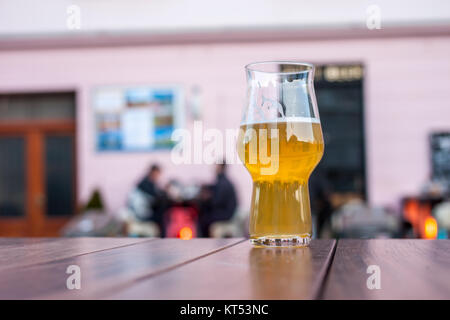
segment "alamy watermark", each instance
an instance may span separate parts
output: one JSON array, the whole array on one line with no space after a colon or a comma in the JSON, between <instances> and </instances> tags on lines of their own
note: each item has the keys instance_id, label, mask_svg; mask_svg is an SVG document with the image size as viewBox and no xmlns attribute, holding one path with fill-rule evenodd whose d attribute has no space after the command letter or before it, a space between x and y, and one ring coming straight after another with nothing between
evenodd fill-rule
<instances>
[{"instance_id":1,"label":"alamy watermark","mask_svg":"<svg viewBox=\"0 0 450 320\"><path fill-rule=\"evenodd\" d=\"M77 265L69 265L66 270L66 274L67 274L71 275L67 277L66 282L66 286L68 290L80 290L81 288L81 268Z\"/></svg>"},{"instance_id":2,"label":"alamy watermark","mask_svg":"<svg viewBox=\"0 0 450 320\"><path fill-rule=\"evenodd\" d=\"M369 290L372 290L377 289L377 290L381 289L381 271L379 266L377 265L369 265L367 268L366 272L367 274L371 274L368 278L366 282L366 285Z\"/></svg>"},{"instance_id":3,"label":"alamy watermark","mask_svg":"<svg viewBox=\"0 0 450 320\"><path fill-rule=\"evenodd\" d=\"M257 129L252 128L242 129L227 129L223 131L216 128L212 128L204 129L202 121L195 121L193 127L192 131L185 129L176 129L172 134L171 138L175 145L171 152L171 160L175 165L184 164L212 164L216 163L237 164L242 164L241 159L247 155L247 159L246 164L254 165L259 164L261 167L259 172L263 175L272 175L278 173L279 159L279 129Z\"/></svg>"},{"instance_id":4,"label":"alamy watermark","mask_svg":"<svg viewBox=\"0 0 450 320\"><path fill-rule=\"evenodd\" d=\"M380 6L376 5L371 5L367 7L366 12L367 15L366 20L366 25L369 30L380 29L381 29L381 10Z\"/></svg>"},{"instance_id":5,"label":"alamy watermark","mask_svg":"<svg viewBox=\"0 0 450 320\"><path fill-rule=\"evenodd\" d=\"M70 30L80 30L81 28L81 8L77 5L72 5L74 4L67 6L66 11L67 16L66 19L66 27Z\"/></svg>"}]
</instances>

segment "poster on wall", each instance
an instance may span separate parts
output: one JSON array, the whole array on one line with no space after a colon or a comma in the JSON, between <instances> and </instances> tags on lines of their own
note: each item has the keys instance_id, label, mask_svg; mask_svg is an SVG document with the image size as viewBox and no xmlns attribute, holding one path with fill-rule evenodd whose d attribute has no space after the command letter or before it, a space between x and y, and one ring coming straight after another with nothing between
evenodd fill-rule
<instances>
[{"instance_id":1,"label":"poster on wall","mask_svg":"<svg viewBox=\"0 0 450 320\"><path fill-rule=\"evenodd\" d=\"M177 86L142 86L136 87L118 86L116 87L100 87L95 89L93 96L93 103L95 116L96 138L96 150L101 151L149 151L159 149L167 149L173 146L171 138L172 133L175 129L180 127L183 119L182 92L181 88Z\"/></svg>"}]
</instances>

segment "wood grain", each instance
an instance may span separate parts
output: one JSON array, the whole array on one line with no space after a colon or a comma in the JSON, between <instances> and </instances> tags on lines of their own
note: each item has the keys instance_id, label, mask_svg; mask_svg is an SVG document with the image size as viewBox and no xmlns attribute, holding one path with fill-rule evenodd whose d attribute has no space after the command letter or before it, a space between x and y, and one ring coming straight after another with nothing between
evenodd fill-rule
<instances>
[{"instance_id":1,"label":"wood grain","mask_svg":"<svg viewBox=\"0 0 450 320\"><path fill-rule=\"evenodd\" d=\"M126 288L111 293L107 298L114 299L312 299L317 296L331 258L331 254L335 244L335 240L313 240L309 248L255 248L247 241L218 252L155 277L140 280L132 283Z\"/></svg>"},{"instance_id":2,"label":"wood grain","mask_svg":"<svg viewBox=\"0 0 450 320\"><path fill-rule=\"evenodd\" d=\"M333 240L314 240L309 248L254 248L244 239L195 239L188 241L173 239L91 238L14 239L0 239L0 299L78 299L82 298L105 299L333 299L450 299L450 278L448 274L450 263L450 240L339 240L338 244ZM73 264L80 266L82 290L70 290L66 289L67 267ZM381 273L381 290L368 290L366 283L369 276L366 272L368 265L379 265Z\"/></svg>"},{"instance_id":3,"label":"wood grain","mask_svg":"<svg viewBox=\"0 0 450 320\"><path fill-rule=\"evenodd\" d=\"M129 245L61 259L35 265L25 266L21 268L0 270L0 299L83 299L100 298L142 278L151 277L213 252L242 241L242 239L195 239L188 241L176 239L153 239L155 240L136 243ZM66 270L69 265L78 265L81 270L81 290L68 290L66 286L67 277ZM98 239L89 239L89 242L95 243Z\"/></svg>"},{"instance_id":4,"label":"wood grain","mask_svg":"<svg viewBox=\"0 0 450 320\"><path fill-rule=\"evenodd\" d=\"M450 299L450 240L417 240L387 239L385 240L339 240L334 259L329 272L322 298L327 299ZM370 274L366 273L368 265L378 265L380 269L381 289L368 289L366 283Z\"/></svg>"},{"instance_id":5,"label":"wood grain","mask_svg":"<svg viewBox=\"0 0 450 320\"><path fill-rule=\"evenodd\" d=\"M43 263L102 250L133 244L150 240L143 238L0 238L0 270Z\"/></svg>"}]
</instances>

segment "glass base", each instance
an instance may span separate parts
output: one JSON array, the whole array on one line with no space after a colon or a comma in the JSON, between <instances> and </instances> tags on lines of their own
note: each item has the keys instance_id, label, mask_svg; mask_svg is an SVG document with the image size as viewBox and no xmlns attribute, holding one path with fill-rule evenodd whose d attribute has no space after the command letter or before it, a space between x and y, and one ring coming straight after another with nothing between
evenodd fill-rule
<instances>
[{"instance_id":1,"label":"glass base","mask_svg":"<svg viewBox=\"0 0 450 320\"><path fill-rule=\"evenodd\" d=\"M278 237L274 236L266 237L259 237L251 238L250 241L254 246L269 247L304 247L309 246L311 239L310 235L303 236L294 236Z\"/></svg>"}]
</instances>

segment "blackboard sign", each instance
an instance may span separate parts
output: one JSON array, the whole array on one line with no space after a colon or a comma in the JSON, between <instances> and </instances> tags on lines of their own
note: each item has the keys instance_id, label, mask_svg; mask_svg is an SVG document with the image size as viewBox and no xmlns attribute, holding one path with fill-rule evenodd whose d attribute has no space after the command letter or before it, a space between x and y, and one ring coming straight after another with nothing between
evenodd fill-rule
<instances>
[{"instance_id":1,"label":"blackboard sign","mask_svg":"<svg viewBox=\"0 0 450 320\"><path fill-rule=\"evenodd\" d=\"M441 132L437 133L433 133L431 136L431 150L432 172L432 180L438 180L445 181L450 185L450 132Z\"/></svg>"}]
</instances>

